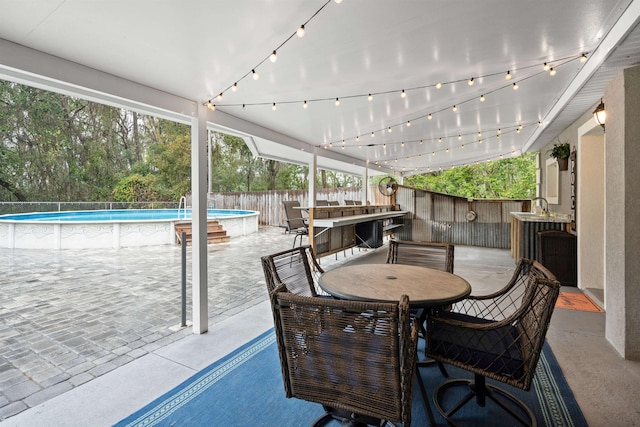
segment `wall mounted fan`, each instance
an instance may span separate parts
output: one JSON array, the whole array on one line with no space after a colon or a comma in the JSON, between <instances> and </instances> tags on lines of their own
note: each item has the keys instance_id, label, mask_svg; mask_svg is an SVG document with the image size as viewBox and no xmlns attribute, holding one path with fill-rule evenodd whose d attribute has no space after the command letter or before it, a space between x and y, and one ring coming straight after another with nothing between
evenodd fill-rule
<instances>
[{"instance_id":1,"label":"wall mounted fan","mask_svg":"<svg viewBox=\"0 0 640 427\"><path fill-rule=\"evenodd\" d=\"M394 178L390 177L385 177L378 183L378 188L381 193L386 196L391 196L397 192L398 185Z\"/></svg>"}]
</instances>

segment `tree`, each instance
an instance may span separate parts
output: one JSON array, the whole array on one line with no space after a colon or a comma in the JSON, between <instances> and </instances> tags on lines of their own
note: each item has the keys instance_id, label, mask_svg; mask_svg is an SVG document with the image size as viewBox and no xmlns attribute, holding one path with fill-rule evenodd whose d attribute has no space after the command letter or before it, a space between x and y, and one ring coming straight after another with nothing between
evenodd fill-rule
<instances>
[{"instance_id":1,"label":"tree","mask_svg":"<svg viewBox=\"0 0 640 427\"><path fill-rule=\"evenodd\" d=\"M519 157L454 168L444 171L407 177L404 181L406 185L452 195L471 198L500 198L529 199L535 196L535 158L538 153L528 153Z\"/></svg>"}]
</instances>

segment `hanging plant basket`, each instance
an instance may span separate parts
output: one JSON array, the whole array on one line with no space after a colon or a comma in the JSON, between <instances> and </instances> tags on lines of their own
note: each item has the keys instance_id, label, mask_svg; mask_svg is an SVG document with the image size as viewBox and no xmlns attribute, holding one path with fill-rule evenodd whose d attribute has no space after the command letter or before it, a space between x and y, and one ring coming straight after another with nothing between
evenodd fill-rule
<instances>
[{"instance_id":1,"label":"hanging plant basket","mask_svg":"<svg viewBox=\"0 0 640 427\"><path fill-rule=\"evenodd\" d=\"M560 171L564 171L568 170L568 159L566 158L559 158L557 159L558 167Z\"/></svg>"},{"instance_id":2,"label":"hanging plant basket","mask_svg":"<svg viewBox=\"0 0 640 427\"><path fill-rule=\"evenodd\" d=\"M568 170L568 159L570 155L570 145L566 142L562 142L558 141L553 147L550 151L551 157L555 158L557 162L560 171L564 171Z\"/></svg>"}]
</instances>

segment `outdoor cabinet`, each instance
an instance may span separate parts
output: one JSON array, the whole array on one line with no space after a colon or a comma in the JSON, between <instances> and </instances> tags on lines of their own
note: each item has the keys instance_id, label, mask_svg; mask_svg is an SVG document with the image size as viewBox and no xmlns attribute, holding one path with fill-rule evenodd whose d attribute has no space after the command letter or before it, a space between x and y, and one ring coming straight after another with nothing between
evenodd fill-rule
<instances>
[{"instance_id":1,"label":"outdoor cabinet","mask_svg":"<svg viewBox=\"0 0 640 427\"><path fill-rule=\"evenodd\" d=\"M564 286L577 286L577 239L575 235L564 231L550 230L545 231L539 231L537 234L537 248L538 246L537 260L555 275L558 281Z\"/></svg>"},{"instance_id":2,"label":"outdoor cabinet","mask_svg":"<svg viewBox=\"0 0 640 427\"><path fill-rule=\"evenodd\" d=\"M377 248L383 245L383 221L379 220L357 223L356 226L356 242L358 247L365 248Z\"/></svg>"}]
</instances>

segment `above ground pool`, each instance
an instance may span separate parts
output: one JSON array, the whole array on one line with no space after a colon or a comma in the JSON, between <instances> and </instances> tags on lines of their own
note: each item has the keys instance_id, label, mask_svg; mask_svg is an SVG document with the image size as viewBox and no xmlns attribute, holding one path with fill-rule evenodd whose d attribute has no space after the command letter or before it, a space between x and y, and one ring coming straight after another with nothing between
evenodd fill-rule
<instances>
[{"instance_id":1,"label":"above ground pool","mask_svg":"<svg viewBox=\"0 0 640 427\"><path fill-rule=\"evenodd\" d=\"M175 244L176 238L174 226L177 221L191 220L191 209L124 209L119 210L69 211L0 215L0 248L53 249L86 248L117 248L131 246L144 246L166 244ZM209 209L207 215L209 220L215 219L222 225L228 236L233 237L257 232L259 212L246 210Z\"/></svg>"}]
</instances>

